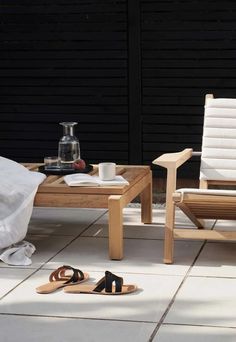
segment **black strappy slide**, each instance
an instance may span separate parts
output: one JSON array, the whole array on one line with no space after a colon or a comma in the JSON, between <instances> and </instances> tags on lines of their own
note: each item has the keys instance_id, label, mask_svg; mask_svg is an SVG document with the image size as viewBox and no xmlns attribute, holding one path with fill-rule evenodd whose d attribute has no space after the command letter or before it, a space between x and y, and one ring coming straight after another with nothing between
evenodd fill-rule
<instances>
[{"instance_id":1,"label":"black strappy slide","mask_svg":"<svg viewBox=\"0 0 236 342\"><path fill-rule=\"evenodd\" d=\"M123 282L123 278L116 275L108 271L106 271L104 277L99 280L96 284L87 284L68 286L64 288L64 292L69 293L82 293L91 294L112 295L122 295L131 293L137 290L138 289L136 285L124 285Z\"/></svg>"}]
</instances>

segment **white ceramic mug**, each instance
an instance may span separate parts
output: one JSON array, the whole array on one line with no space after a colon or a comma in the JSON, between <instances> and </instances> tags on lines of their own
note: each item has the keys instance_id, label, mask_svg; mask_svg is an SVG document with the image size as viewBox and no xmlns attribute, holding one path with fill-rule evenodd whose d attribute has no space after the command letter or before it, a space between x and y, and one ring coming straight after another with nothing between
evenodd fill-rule
<instances>
[{"instance_id":1,"label":"white ceramic mug","mask_svg":"<svg viewBox=\"0 0 236 342\"><path fill-rule=\"evenodd\" d=\"M105 181L107 180L111 180L115 179L116 173L116 164L112 162L103 162L98 164L99 177L100 179Z\"/></svg>"}]
</instances>

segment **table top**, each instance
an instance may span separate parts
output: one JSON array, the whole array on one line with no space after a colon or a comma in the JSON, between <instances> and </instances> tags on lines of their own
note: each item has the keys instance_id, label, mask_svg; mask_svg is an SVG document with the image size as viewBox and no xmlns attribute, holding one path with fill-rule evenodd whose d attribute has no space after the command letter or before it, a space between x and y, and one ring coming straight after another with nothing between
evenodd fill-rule
<instances>
[{"instance_id":1,"label":"table top","mask_svg":"<svg viewBox=\"0 0 236 342\"><path fill-rule=\"evenodd\" d=\"M48 175L44 182L40 185L38 189L38 193L45 193L47 192L54 193L77 194L75 193L86 194L122 194L129 190L137 183L143 180L144 177L151 172L150 167L143 165L117 165L116 170L116 175L122 175L129 183L129 185L115 186L103 186L69 187L64 181L64 176L54 175ZM31 171L38 171L38 167L44 164L41 163L21 163ZM95 164L93 164L93 170L88 174L93 175L98 175L98 166Z\"/></svg>"}]
</instances>

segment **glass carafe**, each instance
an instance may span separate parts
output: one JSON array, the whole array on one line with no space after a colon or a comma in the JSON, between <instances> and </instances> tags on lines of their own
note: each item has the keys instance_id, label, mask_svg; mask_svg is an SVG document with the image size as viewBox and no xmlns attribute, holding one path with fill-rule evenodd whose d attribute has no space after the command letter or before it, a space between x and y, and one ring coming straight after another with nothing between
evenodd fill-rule
<instances>
[{"instance_id":1,"label":"glass carafe","mask_svg":"<svg viewBox=\"0 0 236 342\"><path fill-rule=\"evenodd\" d=\"M61 168L73 168L73 164L76 160L80 159L80 148L79 141L75 135L74 134L74 126L78 123L76 122L63 122L59 123L63 126L63 135L59 142L58 151L58 157L60 158L61 162Z\"/></svg>"}]
</instances>

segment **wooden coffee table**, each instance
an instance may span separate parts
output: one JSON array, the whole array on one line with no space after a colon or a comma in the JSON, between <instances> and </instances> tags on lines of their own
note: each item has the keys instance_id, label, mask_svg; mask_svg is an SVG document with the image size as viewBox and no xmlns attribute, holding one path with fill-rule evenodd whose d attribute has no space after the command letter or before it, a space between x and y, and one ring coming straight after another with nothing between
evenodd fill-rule
<instances>
[{"instance_id":1,"label":"wooden coffee table","mask_svg":"<svg viewBox=\"0 0 236 342\"><path fill-rule=\"evenodd\" d=\"M35 207L56 207L91 208L108 208L109 216L109 255L111 259L121 260L123 257L123 208L136 197L140 195L141 205L141 221L144 223L152 223L152 173L149 166L123 165L117 165L116 174L122 176L129 181L129 185L122 186L82 187L70 187L63 181L63 176L53 175L48 176L43 183L39 186L34 203ZM36 171L41 164L29 164L22 164L31 170ZM89 174L97 174L97 165L93 165L93 170Z\"/></svg>"}]
</instances>

